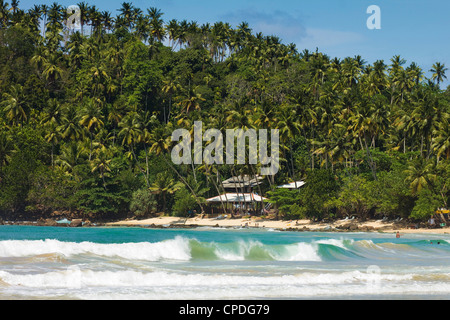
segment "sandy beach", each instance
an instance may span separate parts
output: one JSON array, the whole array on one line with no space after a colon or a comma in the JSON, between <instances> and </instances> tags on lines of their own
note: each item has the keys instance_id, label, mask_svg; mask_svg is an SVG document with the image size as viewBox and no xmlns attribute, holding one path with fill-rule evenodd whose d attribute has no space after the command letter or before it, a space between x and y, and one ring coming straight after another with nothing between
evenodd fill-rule
<instances>
[{"instance_id":1,"label":"sandy beach","mask_svg":"<svg viewBox=\"0 0 450 320\"><path fill-rule=\"evenodd\" d=\"M220 219L216 218L203 218L197 217L188 219L177 217L169 217L163 216L142 220L129 220L107 223L108 226L141 227L181 227L185 226L200 227L211 227L234 228L238 227L261 228L269 228L278 230L307 231L314 231L319 232L330 231L350 231L379 232L392 233L398 231L403 234L410 233L450 234L450 228L407 228L398 226L393 221L371 220L364 222L355 222L351 220L340 220L330 223L315 223L309 220L294 220L290 221L274 220L267 220L259 218L253 219L246 218L234 219L224 218Z\"/></svg>"}]
</instances>

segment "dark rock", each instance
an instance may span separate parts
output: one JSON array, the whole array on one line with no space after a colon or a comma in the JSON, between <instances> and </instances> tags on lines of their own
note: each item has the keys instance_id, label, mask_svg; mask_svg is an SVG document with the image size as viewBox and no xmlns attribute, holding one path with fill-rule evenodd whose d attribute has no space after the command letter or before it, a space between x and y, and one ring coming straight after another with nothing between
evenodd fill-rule
<instances>
[{"instance_id":1,"label":"dark rock","mask_svg":"<svg viewBox=\"0 0 450 320\"><path fill-rule=\"evenodd\" d=\"M45 226L56 226L58 225L56 221L52 219L46 219L44 223Z\"/></svg>"},{"instance_id":2,"label":"dark rock","mask_svg":"<svg viewBox=\"0 0 450 320\"><path fill-rule=\"evenodd\" d=\"M355 223L349 223L344 225L343 225L338 228L344 230L353 231L358 230L358 225Z\"/></svg>"},{"instance_id":3,"label":"dark rock","mask_svg":"<svg viewBox=\"0 0 450 320\"><path fill-rule=\"evenodd\" d=\"M76 219L72 220L69 226L72 227L81 227L82 225L82 220L80 219Z\"/></svg>"},{"instance_id":4,"label":"dark rock","mask_svg":"<svg viewBox=\"0 0 450 320\"><path fill-rule=\"evenodd\" d=\"M88 227L92 225L91 221L87 220L86 220L83 225L84 226Z\"/></svg>"}]
</instances>

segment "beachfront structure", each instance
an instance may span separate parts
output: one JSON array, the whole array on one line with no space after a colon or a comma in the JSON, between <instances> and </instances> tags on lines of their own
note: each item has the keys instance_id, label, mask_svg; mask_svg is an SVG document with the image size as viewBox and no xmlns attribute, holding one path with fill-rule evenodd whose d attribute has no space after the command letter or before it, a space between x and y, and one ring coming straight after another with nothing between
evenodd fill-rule
<instances>
[{"instance_id":1,"label":"beachfront structure","mask_svg":"<svg viewBox=\"0 0 450 320\"><path fill-rule=\"evenodd\" d=\"M222 182L223 187L226 192L243 193L252 193L254 189L258 186L262 184L263 177L259 175L253 176L245 175L240 176L235 176L228 179Z\"/></svg>"},{"instance_id":2,"label":"beachfront structure","mask_svg":"<svg viewBox=\"0 0 450 320\"><path fill-rule=\"evenodd\" d=\"M296 181L294 182L278 186L277 188L292 189L299 189L306 184L305 183L304 181Z\"/></svg>"},{"instance_id":3,"label":"beachfront structure","mask_svg":"<svg viewBox=\"0 0 450 320\"><path fill-rule=\"evenodd\" d=\"M210 205L209 211L211 214L222 213L224 205L226 211L228 212L246 214L256 214L261 212L265 207L266 203L265 203L268 199L259 195L255 193L226 193L221 195L206 199L206 202ZM222 207L216 206L221 205Z\"/></svg>"},{"instance_id":4,"label":"beachfront structure","mask_svg":"<svg viewBox=\"0 0 450 320\"><path fill-rule=\"evenodd\" d=\"M268 199L259 195L259 187L263 182L264 177L258 175L254 176L246 175L241 175L239 176L234 176L227 179L222 182L224 193L206 200L208 207L207 211L211 214L225 213L256 214L260 213L264 208L266 204L264 201Z\"/></svg>"},{"instance_id":5,"label":"beachfront structure","mask_svg":"<svg viewBox=\"0 0 450 320\"><path fill-rule=\"evenodd\" d=\"M237 203L246 203L263 202L267 200L269 200L268 199L257 194L253 193L227 193L222 195L210 198L206 200L207 202L211 203L216 202Z\"/></svg>"}]
</instances>

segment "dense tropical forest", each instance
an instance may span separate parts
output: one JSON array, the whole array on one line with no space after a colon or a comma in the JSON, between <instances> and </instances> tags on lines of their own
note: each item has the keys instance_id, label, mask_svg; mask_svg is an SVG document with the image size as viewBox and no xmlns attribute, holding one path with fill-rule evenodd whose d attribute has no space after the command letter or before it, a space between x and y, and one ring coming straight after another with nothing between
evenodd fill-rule
<instances>
[{"instance_id":1,"label":"dense tropical forest","mask_svg":"<svg viewBox=\"0 0 450 320\"><path fill-rule=\"evenodd\" d=\"M221 182L231 176L256 175L258 165L175 165L170 161L171 133L178 128L192 129L194 121L203 121L203 129L252 128L280 129L281 169L275 177L266 177L260 190L277 206L281 217L323 219L349 216L427 219L439 208L448 206L450 194L450 91L441 87L447 68L437 61L429 71L396 55L389 61L379 60L370 65L360 56L337 59L318 51L299 50L294 44L284 44L277 36L255 33L245 21L235 27L225 22L200 25L194 21L165 21L163 13L157 8L140 9L125 1L116 12L101 11L85 2L78 3L80 11L80 29L67 28L67 9L55 2L51 5L36 5L28 10L21 9L18 1L0 1L0 218L25 220L61 212L102 219L117 219L133 215L142 217L162 213L184 216L205 206L204 199L222 193ZM276 189L276 185L301 179L307 182L300 190Z\"/></svg>"}]
</instances>

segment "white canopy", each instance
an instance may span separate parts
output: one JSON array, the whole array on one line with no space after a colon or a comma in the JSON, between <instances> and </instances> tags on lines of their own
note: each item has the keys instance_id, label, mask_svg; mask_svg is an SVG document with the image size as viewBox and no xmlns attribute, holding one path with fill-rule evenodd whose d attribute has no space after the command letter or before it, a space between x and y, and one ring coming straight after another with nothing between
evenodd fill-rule
<instances>
[{"instance_id":1,"label":"white canopy","mask_svg":"<svg viewBox=\"0 0 450 320\"><path fill-rule=\"evenodd\" d=\"M303 181L296 181L298 182L294 182L287 184L276 187L278 188L295 189L297 188L297 189L303 186L306 183Z\"/></svg>"},{"instance_id":2,"label":"white canopy","mask_svg":"<svg viewBox=\"0 0 450 320\"><path fill-rule=\"evenodd\" d=\"M254 193L227 193L222 195L210 198L205 201L210 202L226 202L230 203L247 202L262 202L268 199L258 195Z\"/></svg>"}]
</instances>

